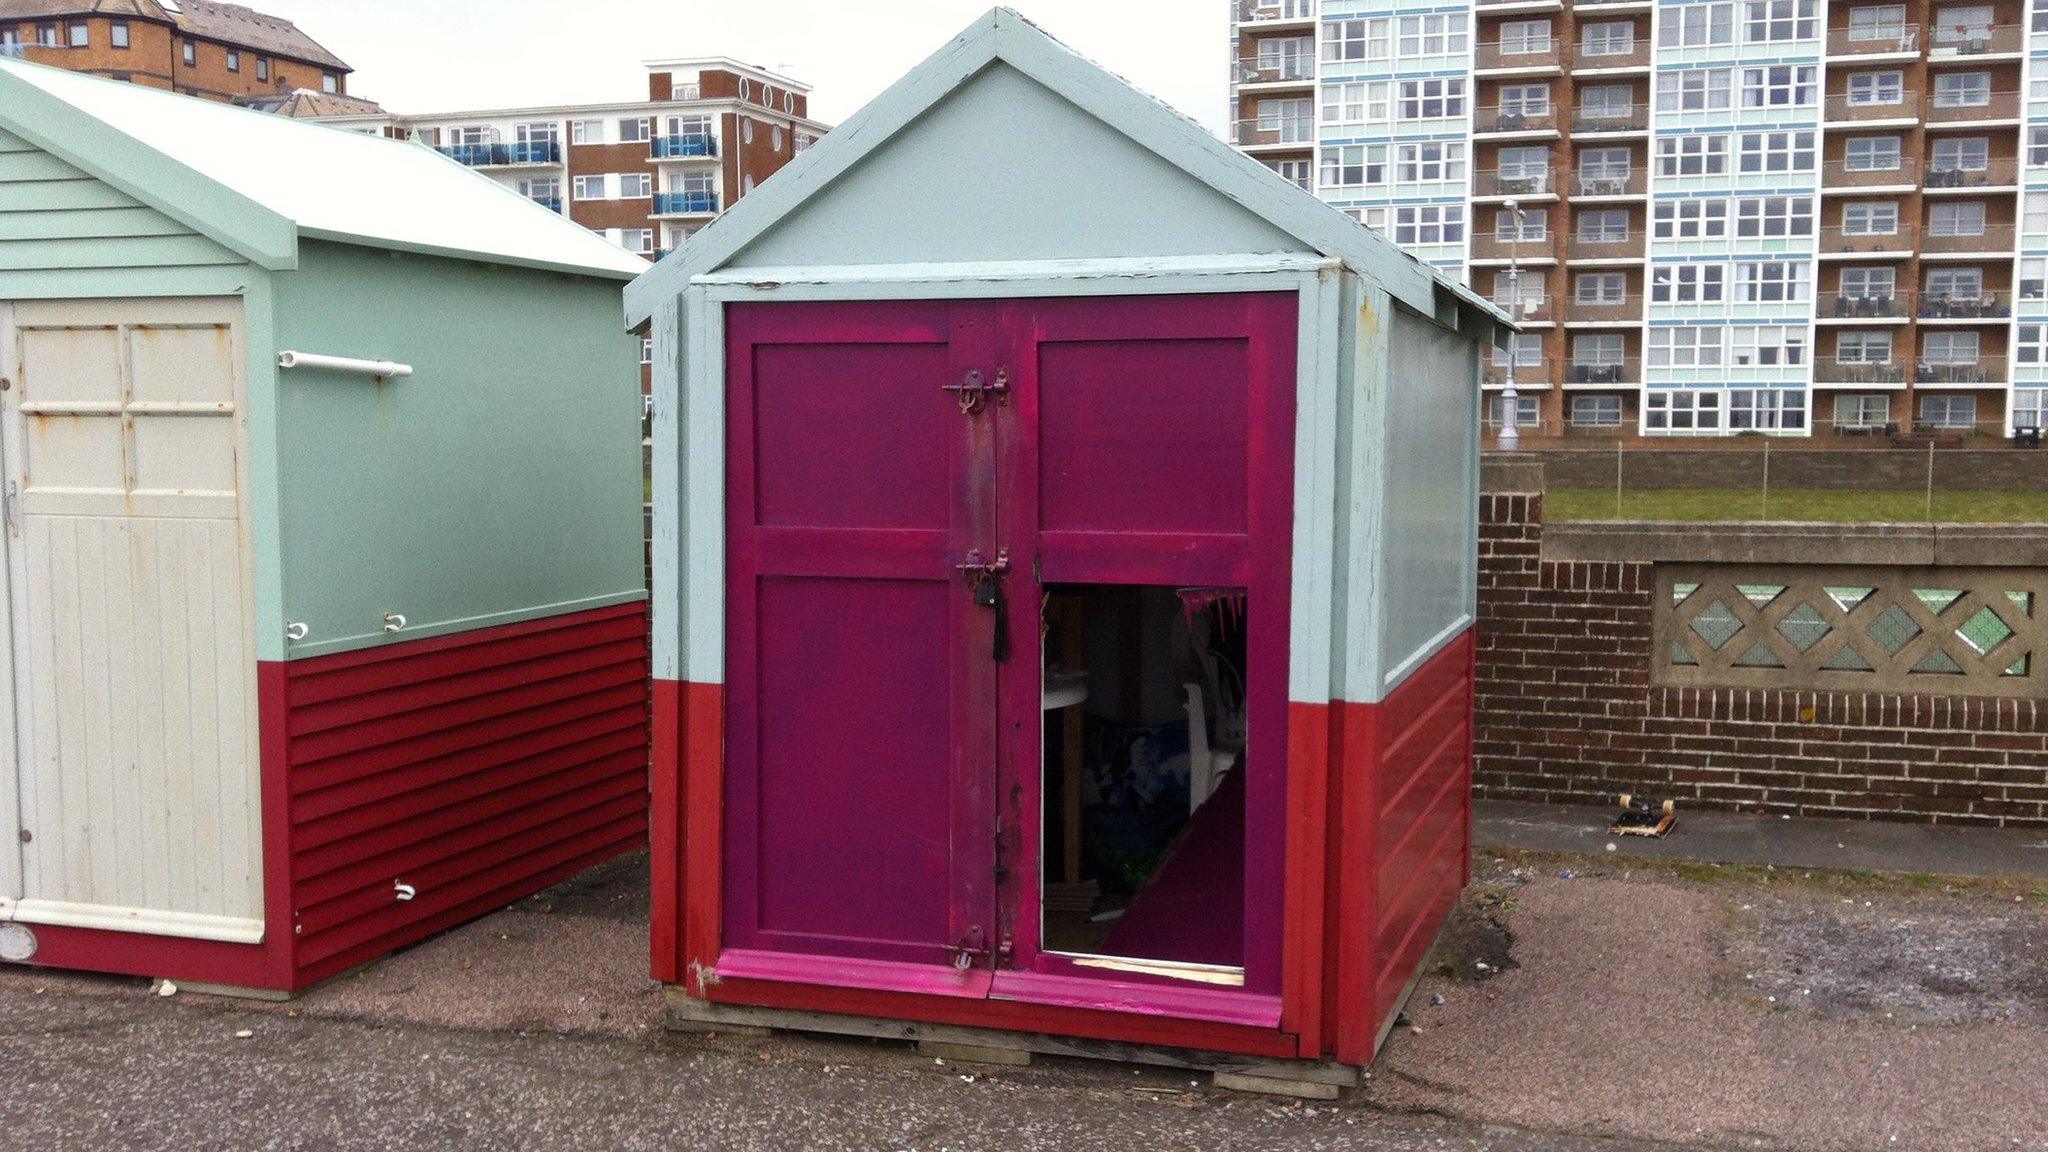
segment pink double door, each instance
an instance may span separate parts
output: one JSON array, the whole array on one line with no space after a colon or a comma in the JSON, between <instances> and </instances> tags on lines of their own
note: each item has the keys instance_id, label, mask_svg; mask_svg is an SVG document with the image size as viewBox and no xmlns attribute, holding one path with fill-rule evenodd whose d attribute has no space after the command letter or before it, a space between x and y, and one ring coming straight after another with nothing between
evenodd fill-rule
<instances>
[{"instance_id":1,"label":"pink double door","mask_svg":"<svg viewBox=\"0 0 2048 1152\"><path fill-rule=\"evenodd\" d=\"M721 969L838 985L967 996L1030 994L1029 978L1081 977L1063 958L1039 950L1042 604L1046 584L1242 586L1250 599L1244 991L1277 993L1295 341L1293 294L1240 295L987 301L731 305L728 312L727 517L727 690Z\"/></svg>"}]
</instances>

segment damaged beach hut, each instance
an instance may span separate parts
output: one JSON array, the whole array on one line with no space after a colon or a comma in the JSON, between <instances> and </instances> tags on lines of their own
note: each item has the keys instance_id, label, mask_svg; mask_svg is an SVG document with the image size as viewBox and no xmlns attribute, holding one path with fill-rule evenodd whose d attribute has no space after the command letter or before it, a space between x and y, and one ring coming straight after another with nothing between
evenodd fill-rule
<instances>
[{"instance_id":1,"label":"damaged beach hut","mask_svg":"<svg viewBox=\"0 0 2048 1152\"><path fill-rule=\"evenodd\" d=\"M994 10L628 289L628 321L655 339L654 962L678 1026L757 1024L1162 1061L1286 1079L1347 1081L1373 1053L1467 877L1480 358L1510 323L1492 305L1059 44L1011 11Z\"/></svg>"}]
</instances>

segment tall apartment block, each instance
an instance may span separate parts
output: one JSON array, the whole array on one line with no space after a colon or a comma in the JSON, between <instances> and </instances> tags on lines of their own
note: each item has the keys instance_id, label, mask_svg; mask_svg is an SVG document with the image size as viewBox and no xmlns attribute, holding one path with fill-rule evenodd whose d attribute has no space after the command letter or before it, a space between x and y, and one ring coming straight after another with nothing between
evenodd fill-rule
<instances>
[{"instance_id":1,"label":"tall apartment block","mask_svg":"<svg viewBox=\"0 0 2048 1152\"><path fill-rule=\"evenodd\" d=\"M328 104L346 103L349 66L288 21L237 5L201 0L0 0L0 54L219 101L246 101L302 92L329 97Z\"/></svg>"},{"instance_id":2,"label":"tall apartment block","mask_svg":"<svg viewBox=\"0 0 2048 1152\"><path fill-rule=\"evenodd\" d=\"M649 61L647 65L648 98L642 101L406 115L386 113L312 117L341 128L415 138L637 253L654 258L674 248L814 142L827 128L808 117L808 86L790 78L724 58Z\"/></svg>"},{"instance_id":3,"label":"tall apartment block","mask_svg":"<svg viewBox=\"0 0 2048 1152\"><path fill-rule=\"evenodd\" d=\"M1489 424L1515 419L1527 441L1576 436L1852 435L1972 432L1995 436L2042 426L2048 405L2048 0L1461 0L1234 0L1231 57L1235 144L1432 264L1454 270L1518 314L1528 329L1486 369ZM1500 401L1512 356L1518 399L1511 413Z\"/></svg>"}]
</instances>

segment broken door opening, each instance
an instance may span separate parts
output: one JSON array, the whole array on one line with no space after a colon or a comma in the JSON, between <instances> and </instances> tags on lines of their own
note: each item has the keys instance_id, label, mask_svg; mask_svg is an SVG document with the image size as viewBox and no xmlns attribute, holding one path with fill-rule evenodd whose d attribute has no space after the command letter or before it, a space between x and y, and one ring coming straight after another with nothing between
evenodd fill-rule
<instances>
[{"instance_id":1,"label":"broken door opening","mask_svg":"<svg viewBox=\"0 0 2048 1152\"><path fill-rule=\"evenodd\" d=\"M1243 590L1136 585L1074 584L1049 586L1044 597L1044 724L1040 864L1042 948L1090 971L1240 986L1244 983L1246 852L1245 722L1246 608Z\"/></svg>"}]
</instances>

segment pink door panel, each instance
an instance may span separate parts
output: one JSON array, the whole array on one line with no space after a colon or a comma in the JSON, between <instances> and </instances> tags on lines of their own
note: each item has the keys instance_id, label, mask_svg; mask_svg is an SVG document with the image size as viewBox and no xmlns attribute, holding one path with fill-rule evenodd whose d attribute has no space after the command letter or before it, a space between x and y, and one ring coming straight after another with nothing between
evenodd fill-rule
<instances>
[{"instance_id":1,"label":"pink door panel","mask_svg":"<svg viewBox=\"0 0 2048 1152\"><path fill-rule=\"evenodd\" d=\"M953 563L992 534L989 433L963 417L945 385L965 372L962 359L986 350L986 319L937 305L736 305L728 311L728 666L725 947L819 959L824 980L835 963L872 961L929 968L912 983L971 993L952 966L957 947L989 923L994 849L987 812L993 779L993 670L984 647L993 623L964 594Z\"/></svg>"}]
</instances>

